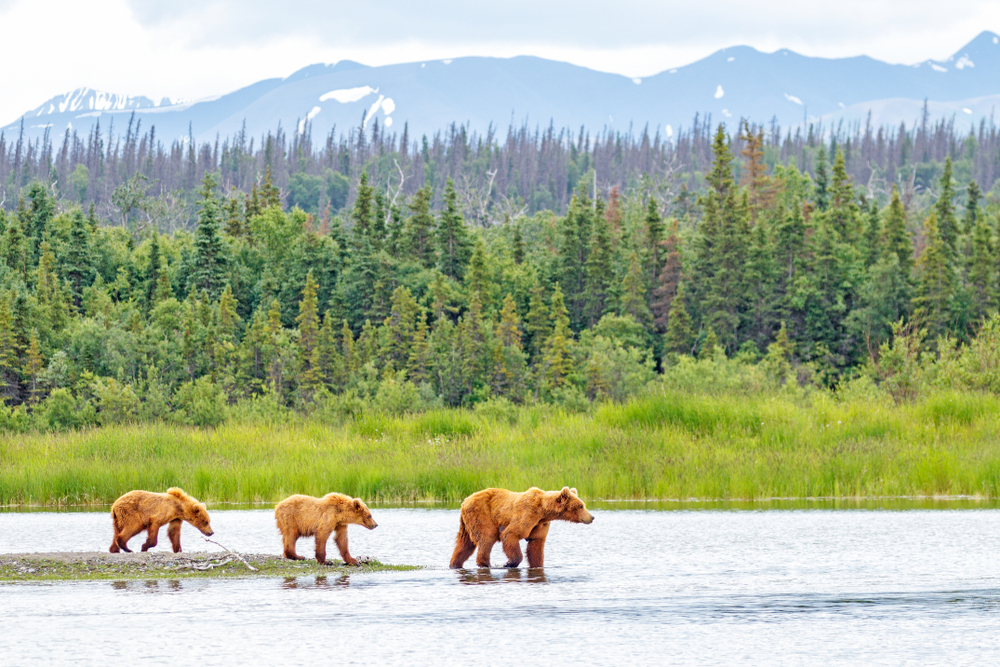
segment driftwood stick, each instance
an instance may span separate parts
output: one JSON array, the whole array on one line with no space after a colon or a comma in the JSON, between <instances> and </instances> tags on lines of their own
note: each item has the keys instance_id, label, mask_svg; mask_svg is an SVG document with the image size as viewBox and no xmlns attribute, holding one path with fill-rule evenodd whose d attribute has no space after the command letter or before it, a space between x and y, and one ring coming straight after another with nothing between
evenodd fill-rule
<instances>
[{"instance_id":1,"label":"driftwood stick","mask_svg":"<svg viewBox=\"0 0 1000 667\"><path fill-rule=\"evenodd\" d=\"M241 555L237 553L230 550L223 545L217 542L206 537L202 536L205 541L215 544L234 556L244 564L250 571L257 572L258 569L249 564Z\"/></svg>"}]
</instances>

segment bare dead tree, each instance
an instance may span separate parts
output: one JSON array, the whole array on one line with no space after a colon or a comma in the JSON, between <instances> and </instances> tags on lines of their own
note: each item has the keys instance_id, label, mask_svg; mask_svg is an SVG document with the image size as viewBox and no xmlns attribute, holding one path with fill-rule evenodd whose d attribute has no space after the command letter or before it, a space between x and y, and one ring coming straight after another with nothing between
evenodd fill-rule
<instances>
[{"instance_id":1,"label":"bare dead tree","mask_svg":"<svg viewBox=\"0 0 1000 667\"><path fill-rule=\"evenodd\" d=\"M489 227L492 223L489 213L493 184L498 170L486 171L485 184L475 177L467 174L461 174L459 185L456 189L463 212L467 220L471 220L482 227Z\"/></svg>"}]
</instances>

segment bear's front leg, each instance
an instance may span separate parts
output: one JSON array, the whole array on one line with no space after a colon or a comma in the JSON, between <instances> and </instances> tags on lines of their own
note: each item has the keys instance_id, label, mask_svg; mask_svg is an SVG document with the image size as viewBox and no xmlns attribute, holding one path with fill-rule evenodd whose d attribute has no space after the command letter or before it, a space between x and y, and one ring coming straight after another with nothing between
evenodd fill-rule
<instances>
[{"instance_id":1,"label":"bear's front leg","mask_svg":"<svg viewBox=\"0 0 1000 667\"><path fill-rule=\"evenodd\" d=\"M345 564L352 565L356 565L359 563L350 554L348 548L348 542L347 525L340 525L335 530L335 542L339 550L341 557Z\"/></svg>"},{"instance_id":2,"label":"bear's front leg","mask_svg":"<svg viewBox=\"0 0 1000 667\"><path fill-rule=\"evenodd\" d=\"M147 529L147 539L140 549L144 552L156 546L158 541L158 533L160 525L152 522Z\"/></svg>"},{"instance_id":3,"label":"bear's front leg","mask_svg":"<svg viewBox=\"0 0 1000 667\"><path fill-rule=\"evenodd\" d=\"M178 553L182 552L180 539L181 535L181 529L182 519L177 519L170 522L168 528L167 534L172 546L173 552ZM530 560L530 549L529 551L529 562Z\"/></svg>"},{"instance_id":4,"label":"bear's front leg","mask_svg":"<svg viewBox=\"0 0 1000 667\"><path fill-rule=\"evenodd\" d=\"M519 566L523 558L519 543L519 538L513 531L508 528L504 533L502 540L503 549L508 558L508 560L504 567L511 568L515 568Z\"/></svg>"},{"instance_id":5,"label":"bear's front leg","mask_svg":"<svg viewBox=\"0 0 1000 667\"><path fill-rule=\"evenodd\" d=\"M550 522L541 522L528 534L527 541L526 555L529 568L539 568L544 566L544 548L547 535L550 526Z\"/></svg>"}]
</instances>

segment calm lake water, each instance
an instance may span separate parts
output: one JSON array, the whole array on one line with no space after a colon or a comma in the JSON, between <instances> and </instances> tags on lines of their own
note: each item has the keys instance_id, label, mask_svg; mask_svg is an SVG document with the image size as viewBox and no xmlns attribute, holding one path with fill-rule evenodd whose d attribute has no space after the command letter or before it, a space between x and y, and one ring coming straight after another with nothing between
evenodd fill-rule
<instances>
[{"instance_id":1,"label":"calm lake water","mask_svg":"<svg viewBox=\"0 0 1000 667\"><path fill-rule=\"evenodd\" d=\"M458 523L456 509L376 509L377 530L350 527L351 554L429 567L422 571L292 579L0 584L0 664L102 665L129 662L157 665L425 664L502 665L527 662L557 665L720 665L997 664L1000 653L1000 510L867 511L861 510L682 511L596 510L592 526L554 523L547 545L545 570L446 570ZM105 513L0 513L0 552L105 551L111 540L110 517ZM215 539L231 549L280 554L280 542L270 510L212 511ZM185 525L182 541L186 551L211 550L195 530ZM312 555L312 542L303 538L298 553ZM504 562L499 545L492 554L495 565ZM158 550L170 549L164 533Z\"/></svg>"}]
</instances>

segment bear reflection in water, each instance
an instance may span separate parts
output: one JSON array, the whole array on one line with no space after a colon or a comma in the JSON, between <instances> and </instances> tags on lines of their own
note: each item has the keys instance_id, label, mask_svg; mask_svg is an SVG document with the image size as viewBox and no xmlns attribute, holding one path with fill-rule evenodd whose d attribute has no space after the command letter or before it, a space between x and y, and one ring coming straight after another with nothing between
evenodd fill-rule
<instances>
[{"instance_id":1,"label":"bear reflection in water","mask_svg":"<svg viewBox=\"0 0 1000 667\"><path fill-rule=\"evenodd\" d=\"M543 584L548 583L543 568L530 568L523 570L516 568L508 568L501 576L494 576L492 571L488 568L478 568L474 570L461 569L457 572L459 583L469 585L508 583L524 583Z\"/></svg>"},{"instance_id":2,"label":"bear reflection in water","mask_svg":"<svg viewBox=\"0 0 1000 667\"><path fill-rule=\"evenodd\" d=\"M293 576L285 577L282 583L282 589L319 589L342 588L350 585L349 575L341 575L331 580L327 575L317 575L313 581L308 578L298 578Z\"/></svg>"}]
</instances>

